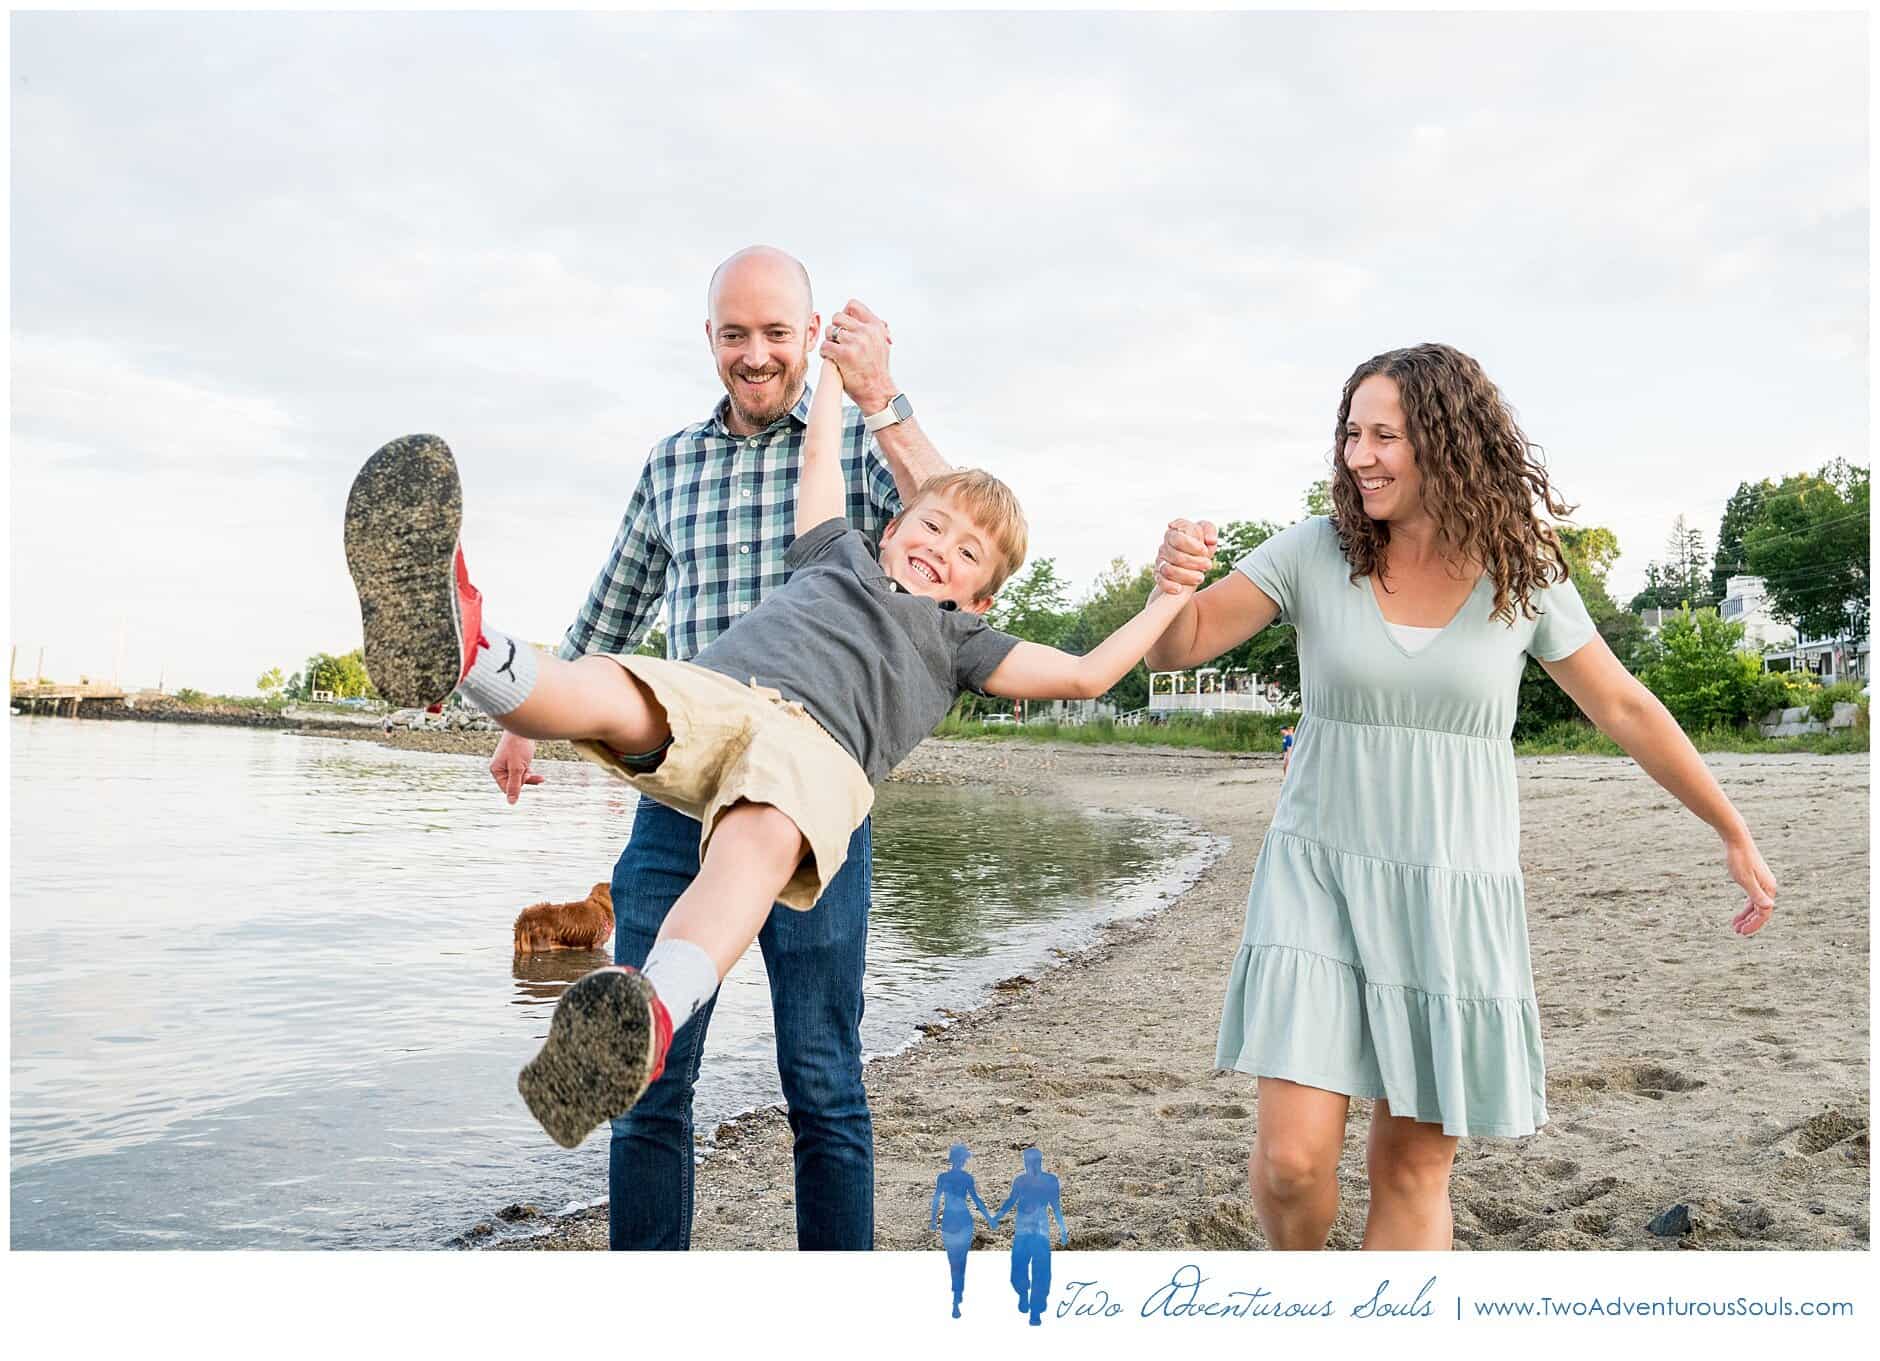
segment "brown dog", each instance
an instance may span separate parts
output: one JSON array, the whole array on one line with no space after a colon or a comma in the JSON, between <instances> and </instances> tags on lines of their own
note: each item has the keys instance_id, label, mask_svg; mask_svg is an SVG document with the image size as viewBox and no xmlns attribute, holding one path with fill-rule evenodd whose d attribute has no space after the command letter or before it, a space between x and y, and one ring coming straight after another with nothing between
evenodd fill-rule
<instances>
[{"instance_id":1,"label":"brown dog","mask_svg":"<svg viewBox=\"0 0 1880 1361\"><path fill-rule=\"evenodd\" d=\"M517 955L555 949L594 949L607 940L614 928L614 917L609 883L596 883L586 899L580 902L560 904L543 902L526 908L514 923L514 950Z\"/></svg>"}]
</instances>

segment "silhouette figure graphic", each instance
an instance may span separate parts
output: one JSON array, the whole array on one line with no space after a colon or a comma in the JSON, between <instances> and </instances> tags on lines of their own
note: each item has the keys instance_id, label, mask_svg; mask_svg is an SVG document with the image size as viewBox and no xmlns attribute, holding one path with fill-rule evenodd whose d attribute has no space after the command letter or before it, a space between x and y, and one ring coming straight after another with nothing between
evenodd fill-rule
<instances>
[{"instance_id":1,"label":"silhouette figure graphic","mask_svg":"<svg viewBox=\"0 0 1880 1361\"><path fill-rule=\"evenodd\" d=\"M950 1170L937 1176L930 1218L930 1230L939 1227L950 1267L953 1299L952 1316L958 1319L963 1294L965 1261L975 1234L969 1198L991 1227L993 1221L977 1191L972 1176L963 1170L971 1151L962 1143L955 1143L949 1151Z\"/></svg>"},{"instance_id":2,"label":"silhouette figure graphic","mask_svg":"<svg viewBox=\"0 0 1880 1361\"><path fill-rule=\"evenodd\" d=\"M1011 1281L1018 1297L1019 1311L1029 1314L1031 1326L1039 1326L1050 1288L1050 1213L1055 1212L1059 1226L1061 1246L1068 1244L1068 1229L1061 1203L1059 1178L1042 1170L1042 1155L1035 1146L1023 1152L1024 1171L1014 1181L1010 1195L991 1220L994 1229L1008 1210L1014 1211L1014 1235L1011 1258Z\"/></svg>"}]
</instances>

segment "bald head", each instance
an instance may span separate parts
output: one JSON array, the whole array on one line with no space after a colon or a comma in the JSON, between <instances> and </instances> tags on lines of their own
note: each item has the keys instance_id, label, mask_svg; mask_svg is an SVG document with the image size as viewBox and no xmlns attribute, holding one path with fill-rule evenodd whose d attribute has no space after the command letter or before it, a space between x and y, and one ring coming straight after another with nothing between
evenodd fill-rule
<instances>
[{"instance_id":1,"label":"bald head","mask_svg":"<svg viewBox=\"0 0 1880 1361\"><path fill-rule=\"evenodd\" d=\"M730 401L728 428L736 435L753 435L767 428L792 410L804 390L809 360L817 341L821 323L813 311L809 279L802 263L774 247L752 246L730 257L715 270L708 289L708 315L705 330L719 376Z\"/></svg>"},{"instance_id":2,"label":"bald head","mask_svg":"<svg viewBox=\"0 0 1880 1361\"><path fill-rule=\"evenodd\" d=\"M813 310L811 283L806 268L794 257L774 246L755 245L736 252L716 267L708 285L708 320L718 318L721 299L727 292L756 290L765 293L774 293L780 290L793 290L800 299L799 315L806 318Z\"/></svg>"}]
</instances>

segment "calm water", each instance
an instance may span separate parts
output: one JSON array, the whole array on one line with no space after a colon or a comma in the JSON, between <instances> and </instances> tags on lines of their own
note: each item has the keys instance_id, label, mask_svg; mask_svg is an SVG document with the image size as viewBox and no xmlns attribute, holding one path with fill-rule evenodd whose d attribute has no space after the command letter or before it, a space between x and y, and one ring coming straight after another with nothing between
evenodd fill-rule
<instances>
[{"instance_id":1,"label":"calm water","mask_svg":"<svg viewBox=\"0 0 1880 1361\"><path fill-rule=\"evenodd\" d=\"M610 955L562 951L523 965L511 960L510 923L522 905L577 898L612 873L636 796L587 763L546 765L548 780L510 809L490 786L485 761L236 729L18 718L11 719L11 1235L14 1248L433 1247L518 1198L556 1211L605 1196L606 1135L561 1151L535 1127L513 1089L515 1070L535 1052L561 989ZM1197 874L1212 851L1205 839L1166 818L1092 814L961 790L889 785L877 805L875 875L864 1042L872 1054L909 1044L918 1022L976 1003L991 983L1086 942L1102 922L1144 911ZM697 1102L699 1128L779 1099L764 972L755 950L727 981L713 1020Z\"/></svg>"}]
</instances>

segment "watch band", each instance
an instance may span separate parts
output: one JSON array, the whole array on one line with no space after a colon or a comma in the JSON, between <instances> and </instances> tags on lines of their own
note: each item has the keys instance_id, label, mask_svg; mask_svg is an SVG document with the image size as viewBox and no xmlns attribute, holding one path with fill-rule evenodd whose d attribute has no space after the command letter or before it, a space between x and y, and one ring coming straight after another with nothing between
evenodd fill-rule
<instances>
[{"instance_id":1,"label":"watch band","mask_svg":"<svg viewBox=\"0 0 1880 1361\"><path fill-rule=\"evenodd\" d=\"M911 404L904 393L895 396L885 408L864 418L864 429L871 434L911 418L914 413Z\"/></svg>"}]
</instances>

